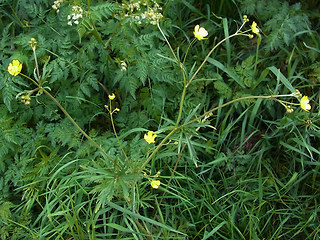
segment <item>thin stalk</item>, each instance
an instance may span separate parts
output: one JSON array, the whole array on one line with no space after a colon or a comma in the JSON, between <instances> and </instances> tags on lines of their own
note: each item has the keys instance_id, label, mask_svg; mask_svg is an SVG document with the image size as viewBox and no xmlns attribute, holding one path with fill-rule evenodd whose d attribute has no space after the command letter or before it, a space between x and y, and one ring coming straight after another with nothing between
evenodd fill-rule
<instances>
[{"instance_id":1,"label":"thin stalk","mask_svg":"<svg viewBox=\"0 0 320 240\"><path fill-rule=\"evenodd\" d=\"M33 79L28 76L21 73L19 73L20 75L30 80L37 86L40 88L41 88L38 82L37 82Z\"/></svg>"},{"instance_id":2,"label":"thin stalk","mask_svg":"<svg viewBox=\"0 0 320 240\"><path fill-rule=\"evenodd\" d=\"M90 0L87 0L87 6L89 12L90 9Z\"/></svg>"},{"instance_id":3,"label":"thin stalk","mask_svg":"<svg viewBox=\"0 0 320 240\"><path fill-rule=\"evenodd\" d=\"M182 114L183 107L185 95L186 95L186 92L188 85L185 85L183 89L183 90L180 102L179 112L178 117L176 122L176 126L179 124Z\"/></svg>"},{"instance_id":4,"label":"thin stalk","mask_svg":"<svg viewBox=\"0 0 320 240\"><path fill-rule=\"evenodd\" d=\"M204 60L196 71L188 82L184 87L181 98L179 112L178 117L176 123L176 125L178 125L180 121L182 113L184 101L186 93L186 91L188 87L191 83L192 81L196 76L200 70L206 62L209 57L216 48L225 41L230 38L234 36L238 35L238 32L234 34L229 36L222 40L216 45L215 45L207 55Z\"/></svg>"},{"instance_id":5,"label":"thin stalk","mask_svg":"<svg viewBox=\"0 0 320 240\"><path fill-rule=\"evenodd\" d=\"M257 41L257 46L255 58L254 72L256 72L256 70L258 59L259 47L261 42L261 38L259 35Z\"/></svg>"},{"instance_id":6,"label":"thin stalk","mask_svg":"<svg viewBox=\"0 0 320 240\"><path fill-rule=\"evenodd\" d=\"M191 46L194 42L196 39L195 37L189 45L186 52L183 60L182 65L184 65L188 52Z\"/></svg>"},{"instance_id":7,"label":"thin stalk","mask_svg":"<svg viewBox=\"0 0 320 240\"><path fill-rule=\"evenodd\" d=\"M116 131L114 123L112 114L113 112L111 110L112 105L111 104L112 100L110 100L110 106L109 113L112 126L113 130L114 133L118 143L127 161L129 162L128 158L125 152L119 139ZM117 164L117 157L115 160L115 167Z\"/></svg>"},{"instance_id":8,"label":"thin stalk","mask_svg":"<svg viewBox=\"0 0 320 240\"><path fill-rule=\"evenodd\" d=\"M189 85L191 82L196 76L200 70L206 62L209 57L216 48L221 44L228 39L229 39L237 35L239 35L239 34L237 31L236 33L229 36L220 41L219 43L215 45L207 55L199 67L193 75L189 81L187 85Z\"/></svg>"},{"instance_id":9,"label":"thin stalk","mask_svg":"<svg viewBox=\"0 0 320 240\"><path fill-rule=\"evenodd\" d=\"M35 47L32 48L33 52L35 61L37 76L39 85L41 86L40 73L38 65L37 58L36 54Z\"/></svg>"},{"instance_id":10,"label":"thin stalk","mask_svg":"<svg viewBox=\"0 0 320 240\"><path fill-rule=\"evenodd\" d=\"M103 41L100 34L97 29L91 17L90 18L89 20L91 25L93 29L91 32L95 38L98 42L99 43L100 43L106 51L106 46ZM109 53L108 54L108 59L113 66L116 67L116 65L111 57Z\"/></svg>"},{"instance_id":11,"label":"thin stalk","mask_svg":"<svg viewBox=\"0 0 320 240\"><path fill-rule=\"evenodd\" d=\"M242 35L244 34L239 32L240 30L244 25L244 22L237 32L227 37L222 40L211 49L211 50L207 55L199 67L185 86L183 90L182 97L181 97L179 113L178 118L176 124L177 126L179 123L181 118L184 101L185 96L187 87L191 84L192 81L196 76L200 70L206 62L209 57L216 48L225 41L237 35Z\"/></svg>"},{"instance_id":12,"label":"thin stalk","mask_svg":"<svg viewBox=\"0 0 320 240\"><path fill-rule=\"evenodd\" d=\"M113 162L115 162L101 147L101 146L96 143L91 137L84 132L81 128L73 119L69 114L63 107L48 91L43 88L41 88L44 93L52 99L55 103L61 110L69 119L76 128L92 143L95 147L99 149L102 154L107 158ZM117 165L116 162L115 165Z\"/></svg>"},{"instance_id":13,"label":"thin stalk","mask_svg":"<svg viewBox=\"0 0 320 240\"><path fill-rule=\"evenodd\" d=\"M235 102L236 102L247 99L272 99L277 101L281 101L275 98L280 97L293 96L290 94L287 95L277 95L271 96L273 95L267 96L249 96L243 97L236 99L230 101L226 103L219 106L215 107L201 115L202 116L197 117L194 119L180 126L182 128L203 118L210 114L219 109L227 106Z\"/></svg>"},{"instance_id":14,"label":"thin stalk","mask_svg":"<svg viewBox=\"0 0 320 240\"><path fill-rule=\"evenodd\" d=\"M160 143L152 153L143 164L141 167L141 170L145 169L144 168L151 160L160 149L165 143L176 131L185 127L201 119L206 117L213 112L219 109L227 106L235 102L236 102L247 99L272 99L277 101L281 101L275 98L279 97L283 97L292 96L291 94L287 94L285 95L277 95L271 96L273 95L267 96L249 96L243 97L236 99L230 101L226 103L219 106L215 107L201 115L202 116L197 117L194 119L188 122L183 124L180 126L176 126Z\"/></svg>"},{"instance_id":15,"label":"thin stalk","mask_svg":"<svg viewBox=\"0 0 320 240\"><path fill-rule=\"evenodd\" d=\"M38 80L38 82L28 76L21 73L20 74L30 80L36 85L39 87L39 91L43 91L43 92L52 99L61 110L69 119L76 128L101 152L104 157L108 158L110 161L115 162L97 143L88 135L84 132L81 128L73 119L60 103L46 90L41 86L40 74L38 65L37 58L35 51L35 48L32 48L34 55L37 72ZM114 164L117 166L118 166L116 163Z\"/></svg>"},{"instance_id":16,"label":"thin stalk","mask_svg":"<svg viewBox=\"0 0 320 240\"><path fill-rule=\"evenodd\" d=\"M165 35L159 25L159 23L157 23L157 27L158 27L161 33L169 47L175 59L181 70L183 76L184 86L186 85L186 79L183 67L181 63L176 56L171 45L167 39Z\"/></svg>"},{"instance_id":17,"label":"thin stalk","mask_svg":"<svg viewBox=\"0 0 320 240\"><path fill-rule=\"evenodd\" d=\"M155 155L159 150L165 143L175 132L181 128L181 127L178 126L174 128L160 143L148 158L142 165L141 168L142 171L145 167Z\"/></svg>"}]
</instances>

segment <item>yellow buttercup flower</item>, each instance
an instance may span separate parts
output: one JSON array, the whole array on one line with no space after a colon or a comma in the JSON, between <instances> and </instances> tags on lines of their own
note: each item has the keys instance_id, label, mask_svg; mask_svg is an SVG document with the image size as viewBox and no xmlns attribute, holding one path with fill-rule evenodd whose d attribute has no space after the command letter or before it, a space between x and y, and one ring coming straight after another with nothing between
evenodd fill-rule
<instances>
[{"instance_id":1,"label":"yellow buttercup flower","mask_svg":"<svg viewBox=\"0 0 320 240\"><path fill-rule=\"evenodd\" d=\"M311 110L311 104L310 106L308 96L303 96L300 101L300 105L302 109L308 112L309 112L310 108Z\"/></svg>"},{"instance_id":2,"label":"yellow buttercup flower","mask_svg":"<svg viewBox=\"0 0 320 240\"><path fill-rule=\"evenodd\" d=\"M196 25L194 29L194 35L198 40L202 40L206 38L205 37L209 34L208 33L205 28L201 27L201 29L199 25Z\"/></svg>"},{"instance_id":3,"label":"yellow buttercup flower","mask_svg":"<svg viewBox=\"0 0 320 240\"><path fill-rule=\"evenodd\" d=\"M148 133L144 135L144 138L145 140L148 144L155 143L155 139L157 135L156 134L152 134L154 133L153 131L149 131Z\"/></svg>"},{"instance_id":4,"label":"yellow buttercup flower","mask_svg":"<svg viewBox=\"0 0 320 240\"><path fill-rule=\"evenodd\" d=\"M115 94L113 93L110 95L108 95L109 99L111 100L115 99Z\"/></svg>"},{"instance_id":5,"label":"yellow buttercup flower","mask_svg":"<svg viewBox=\"0 0 320 240\"><path fill-rule=\"evenodd\" d=\"M259 29L257 28L257 24L254 20L251 26L251 28L252 32L258 35L259 33Z\"/></svg>"},{"instance_id":6,"label":"yellow buttercup flower","mask_svg":"<svg viewBox=\"0 0 320 240\"><path fill-rule=\"evenodd\" d=\"M161 183L160 180L152 180L151 183L150 182L152 188L157 189L159 188L157 187L159 187Z\"/></svg>"},{"instance_id":7,"label":"yellow buttercup flower","mask_svg":"<svg viewBox=\"0 0 320 240\"><path fill-rule=\"evenodd\" d=\"M18 61L20 60L13 60L12 63L11 62L8 66L8 70L9 74L14 75L12 76L16 76L21 72L22 68L22 64Z\"/></svg>"}]
</instances>

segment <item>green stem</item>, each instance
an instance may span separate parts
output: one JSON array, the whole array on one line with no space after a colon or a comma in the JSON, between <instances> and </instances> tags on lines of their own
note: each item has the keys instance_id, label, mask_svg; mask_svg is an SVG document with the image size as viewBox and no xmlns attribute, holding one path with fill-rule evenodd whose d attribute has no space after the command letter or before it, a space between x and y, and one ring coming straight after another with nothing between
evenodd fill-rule
<instances>
[{"instance_id":1,"label":"green stem","mask_svg":"<svg viewBox=\"0 0 320 240\"><path fill-rule=\"evenodd\" d=\"M234 34L229 36L222 40L216 45L215 45L207 55L204 60L196 71L188 82L188 83L185 84L182 94L180 103L179 114L176 123L176 125L178 125L180 121L182 113L184 101L186 93L186 91L188 87L191 83L192 81L196 76L200 70L206 62L209 57L216 48L225 41L230 38L239 34L237 33Z\"/></svg>"},{"instance_id":2,"label":"green stem","mask_svg":"<svg viewBox=\"0 0 320 240\"><path fill-rule=\"evenodd\" d=\"M243 97L236 99L230 101L226 103L211 109L200 116L182 125L181 124L181 129L182 128L199 120L207 116L215 111L219 109L227 106L235 102L236 102L247 99L273 99L277 101L279 101L278 99L274 99L278 97L290 96L292 95L273 95L275 96L269 95L271 96L249 96Z\"/></svg>"},{"instance_id":3,"label":"green stem","mask_svg":"<svg viewBox=\"0 0 320 240\"><path fill-rule=\"evenodd\" d=\"M255 58L254 72L256 72L256 70L258 59L259 47L261 42L261 38L259 34L258 37L257 42L257 46Z\"/></svg>"},{"instance_id":4,"label":"green stem","mask_svg":"<svg viewBox=\"0 0 320 240\"><path fill-rule=\"evenodd\" d=\"M69 114L57 100L47 91L43 88L41 88L44 93L52 99L55 103L61 110L69 119L76 128L92 143L95 147L99 149L102 154L107 158L113 162L115 161L102 149L100 145L99 145L88 135L84 132L81 128L73 119Z\"/></svg>"},{"instance_id":5,"label":"green stem","mask_svg":"<svg viewBox=\"0 0 320 240\"><path fill-rule=\"evenodd\" d=\"M207 55L199 67L193 75L189 81L188 84L192 83L191 82L196 76L200 70L206 62L209 57L216 48L221 44L228 39L229 39L237 35L238 35L238 33L234 33L236 34L233 34L227 37L222 40L211 49L211 50Z\"/></svg>"},{"instance_id":6,"label":"green stem","mask_svg":"<svg viewBox=\"0 0 320 240\"><path fill-rule=\"evenodd\" d=\"M37 82L33 79L28 76L21 73L19 73L20 75L30 80L36 85L40 88L40 86L38 82Z\"/></svg>"},{"instance_id":7,"label":"green stem","mask_svg":"<svg viewBox=\"0 0 320 240\"><path fill-rule=\"evenodd\" d=\"M36 53L35 48L32 48L34 56L36 68L37 76L39 85L41 86L42 85L40 79L40 74L38 64Z\"/></svg>"},{"instance_id":8,"label":"green stem","mask_svg":"<svg viewBox=\"0 0 320 240\"><path fill-rule=\"evenodd\" d=\"M111 104L112 100L110 100L110 107L109 112L112 126L115 136L120 147L127 161L129 162L128 158L122 146L117 134L114 123L111 109L112 105ZM115 160L115 167L117 164L117 157Z\"/></svg>"},{"instance_id":9,"label":"green stem","mask_svg":"<svg viewBox=\"0 0 320 240\"><path fill-rule=\"evenodd\" d=\"M176 126L178 126L179 123L182 115L183 106L184 102L184 97L185 99L186 92L188 85L188 84L184 86L180 102L179 112L178 117L176 122Z\"/></svg>"},{"instance_id":10,"label":"green stem","mask_svg":"<svg viewBox=\"0 0 320 240\"><path fill-rule=\"evenodd\" d=\"M159 23L157 23L157 26L165 40L169 47L176 61L179 66L183 76L184 85L186 85L186 79L184 71L183 66L180 61L179 61L172 48L171 45L167 39L165 35L160 27Z\"/></svg>"},{"instance_id":11,"label":"green stem","mask_svg":"<svg viewBox=\"0 0 320 240\"><path fill-rule=\"evenodd\" d=\"M98 42L99 43L103 46L103 48L107 51L105 48L106 46L103 41L100 34L99 33L92 19L90 17L90 23L93 29L92 31L91 31L93 35ZM116 65L113 60L109 54L108 52L108 59L113 66L116 67Z\"/></svg>"},{"instance_id":12,"label":"green stem","mask_svg":"<svg viewBox=\"0 0 320 240\"><path fill-rule=\"evenodd\" d=\"M92 19L90 17L90 23L93 29L92 32L93 35L100 44L104 46L103 40L102 39Z\"/></svg>"},{"instance_id":13,"label":"green stem","mask_svg":"<svg viewBox=\"0 0 320 240\"><path fill-rule=\"evenodd\" d=\"M189 45L186 52L183 60L182 65L184 65L188 52L191 46L194 42L196 40L195 37Z\"/></svg>"},{"instance_id":14,"label":"green stem","mask_svg":"<svg viewBox=\"0 0 320 240\"><path fill-rule=\"evenodd\" d=\"M185 127L205 117L206 117L213 112L219 109L227 106L235 102L236 102L247 99L273 99L278 101L280 101L274 98L280 97L293 96L291 95L273 95L275 96L269 95L271 96L249 96L243 97L236 99L230 101L226 103L219 106L215 107L210 110L206 112L202 115L188 122L183 124L180 126L176 126L160 143L152 153L143 164L141 167L141 172L144 168L151 160L160 149L166 142L176 131Z\"/></svg>"},{"instance_id":15,"label":"green stem","mask_svg":"<svg viewBox=\"0 0 320 240\"><path fill-rule=\"evenodd\" d=\"M87 6L89 12L90 10L90 0L87 0Z\"/></svg>"},{"instance_id":16,"label":"green stem","mask_svg":"<svg viewBox=\"0 0 320 240\"><path fill-rule=\"evenodd\" d=\"M52 99L61 110L69 119L76 128L102 153L103 156L107 158L111 161L115 163L115 165L117 165L113 159L102 149L100 145L99 145L88 135L84 132L81 128L73 119L69 114L57 100L46 90L41 86L41 83L39 69L35 49L33 49L34 56L35 60L36 68L37 70L38 82L28 76L21 73L19 74L21 75L32 81L33 83L39 87L39 91L43 91L48 97Z\"/></svg>"}]
</instances>

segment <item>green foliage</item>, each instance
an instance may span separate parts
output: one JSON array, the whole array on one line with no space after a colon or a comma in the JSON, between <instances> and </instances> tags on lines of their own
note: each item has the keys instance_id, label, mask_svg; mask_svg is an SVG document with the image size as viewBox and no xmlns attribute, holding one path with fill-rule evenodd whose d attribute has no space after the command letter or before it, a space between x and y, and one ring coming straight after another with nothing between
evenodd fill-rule
<instances>
[{"instance_id":1,"label":"green foliage","mask_svg":"<svg viewBox=\"0 0 320 240\"><path fill-rule=\"evenodd\" d=\"M224 239L318 239L320 234L318 213L319 193L319 82L319 26L316 20L315 4L296 1L273 0L269 1L200 1L190 0L64 1L60 4L43 0L0 1L0 58L0 239L9 239ZM13 58L22 62L22 73L12 77L6 69ZM194 40L193 29L198 24L210 33L203 41ZM311 107L310 113L301 109L296 89L309 98ZM247 35L253 20L258 24L260 35L250 39ZM241 27L243 13L251 20L241 29L248 32L229 37ZM148 144L143 138L149 130L156 134L155 143ZM29 42L34 37L38 45L34 53ZM154 180L160 180L162 184L156 189L149 185ZM31 98L30 106L23 100L27 95ZM206 55L217 45L211 56ZM231 38L218 45L226 37ZM199 68L206 57L207 62ZM113 92L116 98L109 99Z\"/></svg>"},{"instance_id":2,"label":"green foliage","mask_svg":"<svg viewBox=\"0 0 320 240\"><path fill-rule=\"evenodd\" d=\"M266 51L278 50L284 46L288 46L294 42L297 38L309 31L310 27L310 23L308 15L305 12L301 11L301 3L296 3L291 5L286 1L273 0L269 1L258 1L246 0L241 2L242 8L245 14L254 15L262 22L257 23L262 26L263 26L264 34L267 35L265 42L265 47Z\"/></svg>"}]
</instances>

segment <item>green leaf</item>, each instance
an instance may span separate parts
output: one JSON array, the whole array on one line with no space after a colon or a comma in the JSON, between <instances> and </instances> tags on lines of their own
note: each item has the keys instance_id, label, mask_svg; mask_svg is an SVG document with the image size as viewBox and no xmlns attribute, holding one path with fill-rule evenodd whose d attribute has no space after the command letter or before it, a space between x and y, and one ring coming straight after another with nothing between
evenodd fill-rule
<instances>
[{"instance_id":1,"label":"green leaf","mask_svg":"<svg viewBox=\"0 0 320 240\"><path fill-rule=\"evenodd\" d=\"M288 89L293 93L295 93L295 89L288 80L281 72L279 68L278 70L277 68L273 66L268 68L268 69L272 71L277 77L277 79L281 81L287 88Z\"/></svg>"},{"instance_id":2,"label":"green leaf","mask_svg":"<svg viewBox=\"0 0 320 240\"><path fill-rule=\"evenodd\" d=\"M113 208L123 213L124 214L130 215L132 217L137 218L141 220L149 223L160 227L172 232L174 232L185 236L187 235L183 233L174 229L171 227L164 224L158 222L154 220L140 215L136 213L126 209L116 204L111 202L107 202L108 205Z\"/></svg>"},{"instance_id":3,"label":"green leaf","mask_svg":"<svg viewBox=\"0 0 320 240\"><path fill-rule=\"evenodd\" d=\"M217 67L227 74L234 80L242 87L245 88L244 84L240 81L240 80L233 72L226 68L223 64L216 60L209 57L207 61L213 65Z\"/></svg>"}]
</instances>

